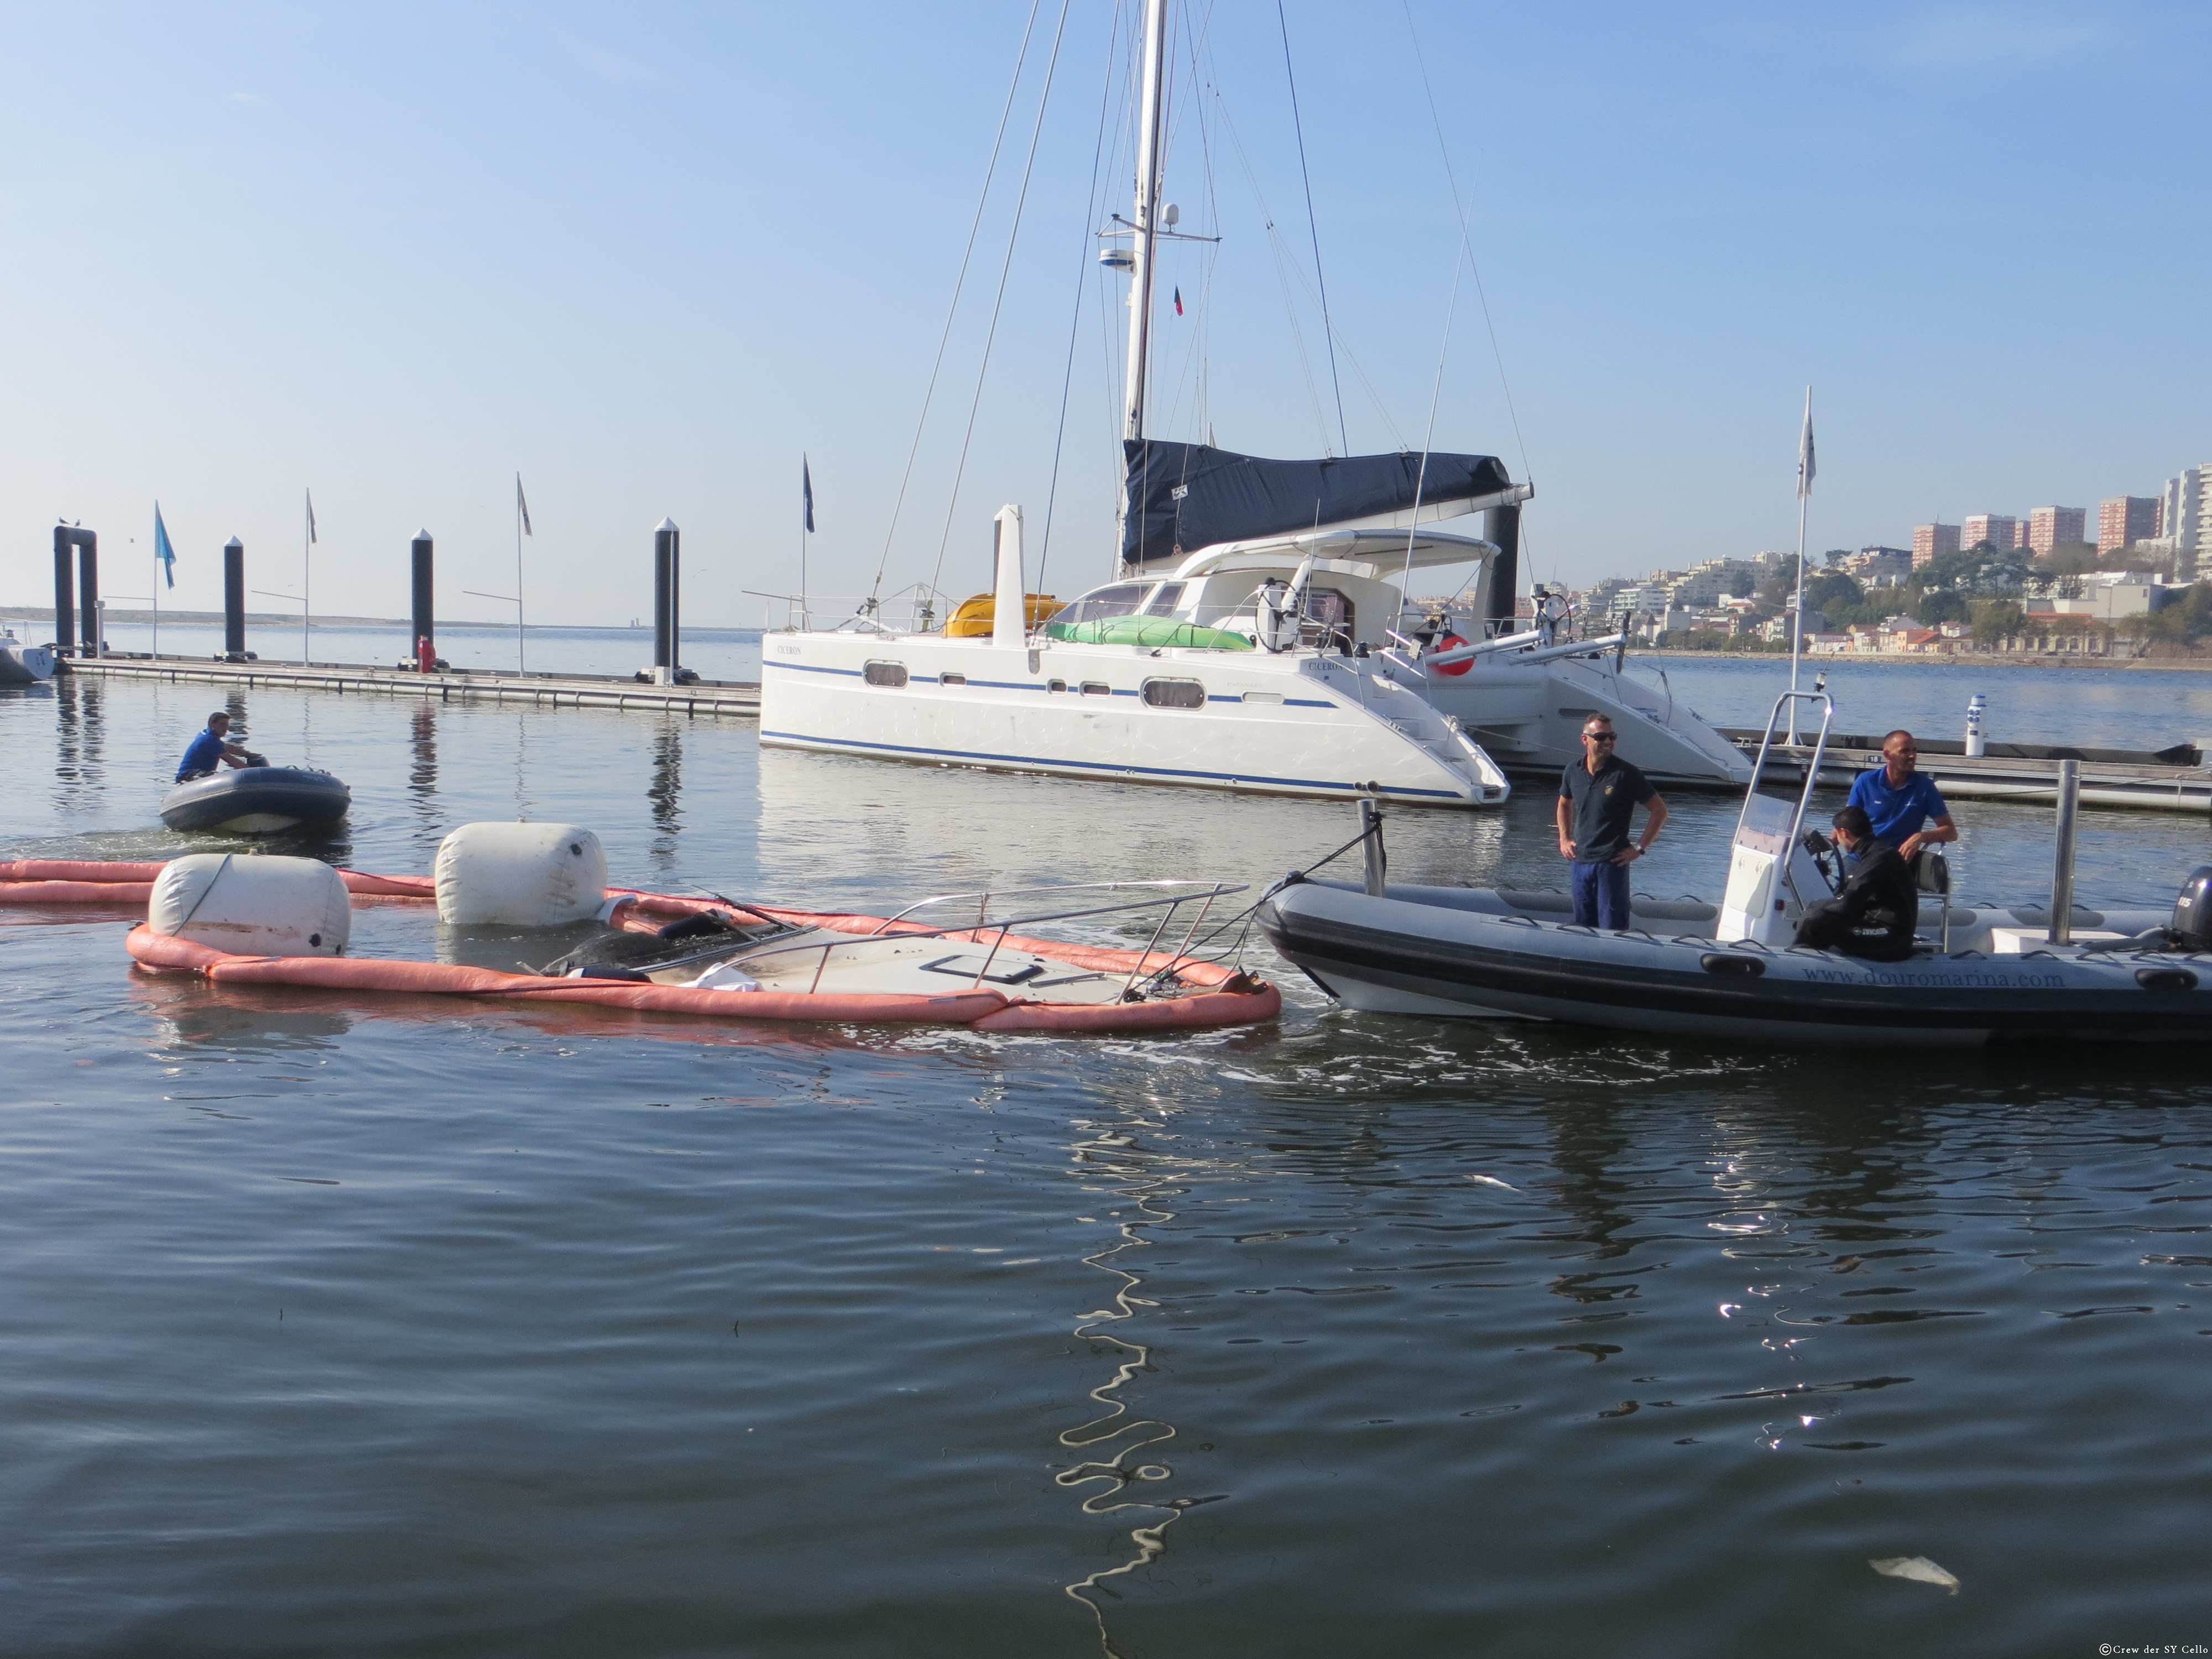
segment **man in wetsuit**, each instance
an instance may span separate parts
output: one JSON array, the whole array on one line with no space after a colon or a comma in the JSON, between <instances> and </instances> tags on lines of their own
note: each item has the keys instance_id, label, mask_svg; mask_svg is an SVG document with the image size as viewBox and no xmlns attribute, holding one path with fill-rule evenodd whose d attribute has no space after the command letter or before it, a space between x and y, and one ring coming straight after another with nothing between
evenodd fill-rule
<instances>
[{"instance_id":1,"label":"man in wetsuit","mask_svg":"<svg viewBox=\"0 0 2212 1659\"><path fill-rule=\"evenodd\" d=\"M1838 893L1807 907L1797 927L1794 944L1875 961L1899 961L1911 956L1918 905L1917 888L1909 864L1891 844L1877 837L1865 808L1848 804L1833 816L1835 845L1856 860L1852 874Z\"/></svg>"},{"instance_id":2,"label":"man in wetsuit","mask_svg":"<svg viewBox=\"0 0 2212 1659\"><path fill-rule=\"evenodd\" d=\"M206 729L198 735L185 752L175 775L174 782L183 783L216 772L224 763L238 769L247 765L245 749L227 740L230 716L222 711L210 715Z\"/></svg>"}]
</instances>

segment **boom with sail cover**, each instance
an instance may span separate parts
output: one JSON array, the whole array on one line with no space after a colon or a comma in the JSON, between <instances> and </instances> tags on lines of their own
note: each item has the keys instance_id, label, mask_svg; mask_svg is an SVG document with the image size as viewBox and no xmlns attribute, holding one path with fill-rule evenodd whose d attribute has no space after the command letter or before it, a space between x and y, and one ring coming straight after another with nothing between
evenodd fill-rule
<instances>
[{"instance_id":1,"label":"boom with sail cover","mask_svg":"<svg viewBox=\"0 0 2212 1659\"><path fill-rule=\"evenodd\" d=\"M1520 496L1500 460L1492 456L1431 453L1426 456L1411 453L1304 460L1277 460L1246 456L1201 445L1134 438L1125 441L1127 505L1121 552L1125 563L1139 566L1173 559L1214 544L1346 524L1419 507L1423 518L1449 516Z\"/></svg>"}]
</instances>

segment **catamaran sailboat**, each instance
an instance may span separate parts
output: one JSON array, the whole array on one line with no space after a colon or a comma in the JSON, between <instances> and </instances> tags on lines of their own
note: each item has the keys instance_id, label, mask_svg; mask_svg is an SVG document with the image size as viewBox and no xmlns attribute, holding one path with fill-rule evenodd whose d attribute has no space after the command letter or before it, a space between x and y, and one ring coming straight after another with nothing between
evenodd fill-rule
<instances>
[{"instance_id":1,"label":"catamaran sailboat","mask_svg":"<svg viewBox=\"0 0 2212 1659\"><path fill-rule=\"evenodd\" d=\"M1492 747L1520 766L1556 769L1580 750L1575 734L1591 713L1614 720L1626 755L1660 782L1741 783L1745 763L1717 734L1620 675L1620 637L1561 641L1549 629L1513 633L1519 509L1533 491L1491 456L1428 452L1285 461L1148 438L1145 430L1157 240L1175 220L1161 198L1167 0L1146 0L1135 206L1108 264L1130 270L1132 288L1122 434L1127 466L1118 579L1060 608L1027 591L1018 506L999 511L994 590L940 628L926 609L905 629L871 605L838 627L774 629L763 640L762 743L916 762L1328 798L1372 796L1451 807L1501 805L1511 788ZM1474 565L1486 638L1470 642L1422 628L1402 586L1413 570ZM1486 513L1486 538L1445 534L1423 526Z\"/></svg>"}]
</instances>

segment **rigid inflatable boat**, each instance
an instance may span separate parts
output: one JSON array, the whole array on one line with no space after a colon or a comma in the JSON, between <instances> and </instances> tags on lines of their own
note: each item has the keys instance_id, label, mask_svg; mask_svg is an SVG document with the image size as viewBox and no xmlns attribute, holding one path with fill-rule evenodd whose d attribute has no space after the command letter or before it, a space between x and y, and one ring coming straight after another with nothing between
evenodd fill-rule
<instances>
[{"instance_id":1,"label":"rigid inflatable boat","mask_svg":"<svg viewBox=\"0 0 2212 1659\"><path fill-rule=\"evenodd\" d=\"M350 805L349 789L330 773L304 769L254 764L222 770L177 785L161 801L160 816L168 830L182 833L266 834L297 827L320 828L343 819Z\"/></svg>"},{"instance_id":2,"label":"rigid inflatable boat","mask_svg":"<svg viewBox=\"0 0 2212 1659\"><path fill-rule=\"evenodd\" d=\"M1802 831L1816 764L1795 803L1756 793L1764 750L1733 842L1727 892L1720 904L1636 898L1628 929L1607 932L1573 924L1565 896L1390 884L1379 850L1379 819L1370 823L1368 880L1358 884L1291 877L1261 904L1258 921L1274 949L1348 1007L1373 1012L1571 1023L1647 1033L1780 1044L2188 1043L2212 1042L2212 866L2191 874L2172 912L2089 910L2070 903L2070 829L2063 827L2057 908L1952 907L1940 881L1923 883L1917 942L1908 959L1882 963L1789 944L1805 903L1830 890Z\"/></svg>"}]
</instances>

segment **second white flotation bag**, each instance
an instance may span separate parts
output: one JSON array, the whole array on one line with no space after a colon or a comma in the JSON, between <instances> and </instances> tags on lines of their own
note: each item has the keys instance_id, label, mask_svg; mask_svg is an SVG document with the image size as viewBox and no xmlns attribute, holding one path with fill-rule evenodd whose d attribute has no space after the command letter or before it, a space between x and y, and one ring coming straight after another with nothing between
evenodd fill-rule
<instances>
[{"instance_id":1,"label":"second white flotation bag","mask_svg":"<svg viewBox=\"0 0 2212 1659\"><path fill-rule=\"evenodd\" d=\"M572 824L495 822L465 824L449 833L440 844L433 873L440 921L449 924L505 924L533 927L562 926L594 918L605 905L607 863L599 839L591 830Z\"/></svg>"},{"instance_id":2,"label":"second white flotation bag","mask_svg":"<svg viewBox=\"0 0 2212 1659\"><path fill-rule=\"evenodd\" d=\"M292 956L337 956L343 952L349 939L350 913L349 893L335 868L309 858L212 854L184 856L169 860L155 880L149 902L147 925L156 934L174 936L240 955Z\"/></svg>"}]
</instances>

